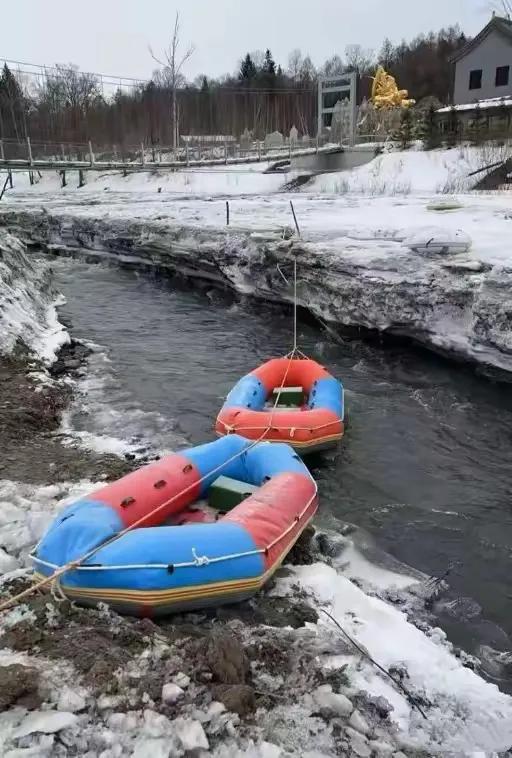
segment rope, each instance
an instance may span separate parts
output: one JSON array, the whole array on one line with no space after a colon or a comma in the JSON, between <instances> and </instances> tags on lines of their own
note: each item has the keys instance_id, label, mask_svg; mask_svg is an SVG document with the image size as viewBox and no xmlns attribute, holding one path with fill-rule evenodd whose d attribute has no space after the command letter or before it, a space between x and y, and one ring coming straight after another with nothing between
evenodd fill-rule
<instances>
[{"instance_id":1,"label":"rope","mask_svg":"<svg viewBox=\"0 0 512 758\"><path fill-rule=\"evenodd\" d=\"M424 719L428 718L418 703L416 699L399 679L395 678L388 670L373 659L371 655L354 639L346 632L338 621L325 609L321 608L320 610L326 614L353 646L378 669L388 677L405 695L408 701L413 707L417 709Z\"/></svg>"},{"instance_id":2,"label":"rope","mask_svg":"<svg viewBox=\"0 0 512 758\"><path fill-rule=\"evenodd\" d=\"M57 569L54 573L0 604L0 612L9 609L24 599L32 595L41 589L53 583L70 570L79 568L81 564L95 555L99 550L109 546L132 530L140 526L151 517L163 510L183 495L195 488L211 476L221 470L227 465L250 450L263 440L272 427L272 422L279 398L278 391L268 426L259 437L244 448L191 484L186 487L171 498L153 509L142 517L101 544L92 549L79 558L72 561ZM289 362L279 390L283 389L295 352L295 347L288 355ZM268 550L287 534L295 524L265 549ZM197 565L196 561L191 565ZM62 586L58 587L62 592Z\"/></svg>"}]
</instances>

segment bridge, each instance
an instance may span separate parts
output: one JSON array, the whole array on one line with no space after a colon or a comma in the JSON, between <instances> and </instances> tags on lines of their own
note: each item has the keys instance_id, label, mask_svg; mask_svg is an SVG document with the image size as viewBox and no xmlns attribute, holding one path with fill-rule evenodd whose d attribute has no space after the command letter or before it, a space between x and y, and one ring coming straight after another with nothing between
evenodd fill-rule
<instances>
[{"instance_id":1,"label":"bridge","mask_svg":"<svg viewBox=\"0 0 512 758\"><path fill-rule=\"evenodd\" d=\"M227 143L219 147L204 149L199 146L187 146L174 150L170 148L147 148L142 144L136 148L125 148L119 159L119 152L115 146L94 148L91 142L78 145L69 143L32 143L28 137L23 141L12 141L0 140L0 170L15 171L64 171L68 170L89 171L117 171L130 172L153 171L160 169L180 170L179 169L248 164L270 161L290 160L295 157L308 156L337 152L343 148L330 145L321 145L319 140L310 140L310 144L302 145L291 143L287 145L267 147L263 142L255 143L249 148Z\"/></svg>"}]
</instances>

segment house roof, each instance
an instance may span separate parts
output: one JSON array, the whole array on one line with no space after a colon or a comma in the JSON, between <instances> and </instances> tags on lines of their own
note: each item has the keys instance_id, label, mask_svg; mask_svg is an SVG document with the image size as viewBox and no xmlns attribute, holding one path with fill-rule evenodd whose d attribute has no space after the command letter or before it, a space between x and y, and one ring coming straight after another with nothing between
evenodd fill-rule
<instances>
[{"instance_id":1,"label":"house roof","mask_svg":"<svg viewBox=\"0 0 512 758\"><path fill-rule=\"evenodd\" d=\"M453 109L457 111L470 111L479 108L482 110L486 110L494 108L503 107L512 108L512 97L499 97L497 98L493 98L478 100L471 103L467 103L450 106L445 106L435 111L438 113L450 113Z\"/></svg>"},{"instance_id":2,"label":"house roof","mask_svg":"<svg viewBox=\"0 0 512 758\"><path fill-rule=\"evenodd\" d=\"M477 47L492 31L496 31L506 37L512 42L512 20L504 17L497 16L493 16L487 25L471 40L465 45L455 54L450 58L450 62L455 63L467 55L471 51Z\"/></svg>"}]
</instances>

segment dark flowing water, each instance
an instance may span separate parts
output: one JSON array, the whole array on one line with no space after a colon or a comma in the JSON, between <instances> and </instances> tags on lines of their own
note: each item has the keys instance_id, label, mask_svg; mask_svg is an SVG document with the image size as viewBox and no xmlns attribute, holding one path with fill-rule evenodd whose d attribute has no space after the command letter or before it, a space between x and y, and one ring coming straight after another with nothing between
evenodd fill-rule
<instances>
[{"instance_id":1,"label":"dark flowing water","mask_svg":"<svg viewBox=\"0 0 512 758\"><path fill-rule=\"evenodd\" d=\"M442 623L454 641L475 652L482 644L499 651L509 652L512 627L510 573L512 562L512 401L510 387L493 384L466 369L423 352L402 347L374 346L357 341L337 346L313 326L300 325L300 346L305 352L322 361L346 385L350 424L341 450L310 462L321 491L321 519L334 525L337 519L351 521L374 535L379 546L403 562L436 577L453 565L448 582L462 601L448 603L440 610ZM227 303L216 293L179 289L166 281L156 281L131 272L64 259L54 262L58 285L69 301L61 312L72 324L74 335L91 340L106 350L111 362L103 367L108 380L101 389L106 405L97 405L98 386L91 382L90 412L75 419L85 430L111 433L126 438L136 432L160 447L175 448L178 442L195 444L213 439L212 424L224 397L235 381L262 361L288 351L291 339L291 317L256 301L247 305ZM510 687L510 676L501 671L502 686Z\"/></svg>"}]
</instances>

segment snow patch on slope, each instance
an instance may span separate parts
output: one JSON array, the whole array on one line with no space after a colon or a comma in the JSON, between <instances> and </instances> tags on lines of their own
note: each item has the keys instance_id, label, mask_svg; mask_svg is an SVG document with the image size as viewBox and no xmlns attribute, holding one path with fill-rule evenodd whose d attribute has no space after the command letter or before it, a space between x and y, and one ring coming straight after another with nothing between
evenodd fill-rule
<instances>
[{"instance_id":1,"label":"snow patch on slope","mask_svg":"<svg viewBox=\"0 0 512 758\"><path fill-rule=\"evenodd\" d=\"M488 145L478 147L464 145L450 149L439 149L428 151L413 149L406 151L392 151L378 156L371 162L351 170L324 174L316 177L303 188L305 192L316 191L331 194L357 193L374 196L381 195L405 195L417 193L448 193L463 192L471 189L477 181L485 176L485 170L473 177L469 174L491 164L510 157L510 146L498 146Z\"/></svg>"},{"instance_id":2,"label":"snow patch on slope","mask_svg":"<svg viewBox=\"0 0 512 758\"><path fill-rule=\"evenodd\" d=\"M6 199L15 199L18 194L25 193L30 196L51 192L64 196L82 196L92 193L102 192L158 194L176 193L183 196L210 195L236 196L254 194L265 194L278 192L287 177L279 173L265 173L272 164L266 161L256 164L248 164L182 169L174 171L156 168L151 171L129 173L125 177L121 171L110 171L106 172L90 171L86 173L86 184L78 190L78 179L77 172L69 172L68 184L62 188L60 178L56 172L44 172L37 182L31 185L28 172L16 172L14 179L14 188L6 194ZM76 175L76 184L71 178Z\"/></svg>"},{"instance_id":3,"label":"snow patch on slope","mask_svg":"<svg viewBox=\"0 0 512 758\"><path fill-rule=\"evenodd\" d=\"M58 319L56 307L60 300L51 287L49 268L47 264L28 255L24 246L16 237L1 231L0 236L0 353L9 354L19 342L23 344L48 366L53 362L59 349L70 340L68 332Z\"/></svg>"},{"instance_id":4,"label":"snow patch on slope","mask_svg":"<svg viewBox=\"0 0 512 758\"><path fill-rule=\"evenodd\" d=\"M512 698L500 692L497 686L483 680L455 657L443 631L435 628L427 634L410 624L405 614L378 598L367 595L353 583L326 564L318 563L312 566L296 567L292 575L278 582L276 592L295 593L297 584L316 600L316 605L329 611L349 634L382 666L402 672L404 684L422 704L427 718L414 709L396 687L365 659L350 655L326 656L326 665L338 667L348 663L346 673L353 687L377 696L383 696L393 707L391 717L404 741L411 747L427 749L433 753L468 755L477 749L489 752L508 749L512 742ZM317 631L319 639L338 634L331 621L321 613Z\"/></svg>"}]
</instances>

